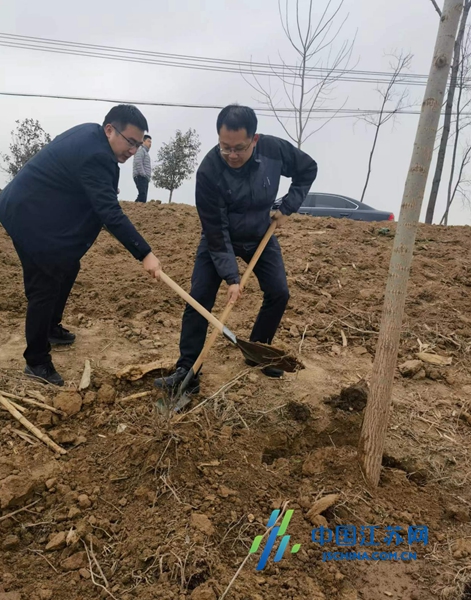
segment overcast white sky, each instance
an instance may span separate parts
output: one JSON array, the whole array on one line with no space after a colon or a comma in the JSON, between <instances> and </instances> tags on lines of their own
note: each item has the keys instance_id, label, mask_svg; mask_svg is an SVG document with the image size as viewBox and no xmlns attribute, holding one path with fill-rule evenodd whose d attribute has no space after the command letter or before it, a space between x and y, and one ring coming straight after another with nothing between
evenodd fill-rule
<instances>
[{"instance_id":1,"label":"overcast white sky","mask_svg":"<svg viewBox=\"0 0 471 600\"><path fill-rule=\"evenodd\" d=\"M281 28L276 0L171 0L141 0L137 4L116 0L68 2L49 0L34 3L26 0L14 0L0 5L0 32L155 51L238 60L278 61L278 51L290 65L296 60ZM216 73L54 54L1 47L0 91L99 97L136 101L188 102L224 105L235 101L254 106L260 105L260 100L239 74ZM396 0L392 3L373 0L345 0L342 15L350 14L342 38L357 36L353 56L359 70L388 70L388 59L383 55L397 49L414 54L411 72L425 74L429 71L439 18L429 0ZM312 190L340 193L359 199L364 182L373 129L352 118L333 121L307 142L303 149L314 157L319 165L319 175ZM418 117L405 115L381 130L371 181L365 201L378 209L391 210L398 215ZM112 104L99 102L0 97L0 152L7 152L16 119L35 118L53 137L80 122L101 122ZM199 161L217 141L215 126L217 110L145 107L140 107L147 117L154 143L150 156L155 161L158 145L172 137L176 129L196 128L202 143ZM348 108L378 108L380 99L372 83L345 83L339 85L334 95L340 104L348 96ZM132 200L136 197L131 160L121 168L120 199ZM274 118L259 114L259 132L286 137ZM451 215L450 224L471 223L471 213L457 200ZM194 203L194 178L174 193L175 202ZM168 192L150 187L149 198L167 200ZM411 87L411 97L421 103L424 87ZM443 186L435 218L441 218L445 202ZM325 0L316 0L318 15L325 6ZM0 172L0 188L7 182L4 174ZM286 180L279 192L284 192L290 183Z\"/></svg>"}]
</instances>

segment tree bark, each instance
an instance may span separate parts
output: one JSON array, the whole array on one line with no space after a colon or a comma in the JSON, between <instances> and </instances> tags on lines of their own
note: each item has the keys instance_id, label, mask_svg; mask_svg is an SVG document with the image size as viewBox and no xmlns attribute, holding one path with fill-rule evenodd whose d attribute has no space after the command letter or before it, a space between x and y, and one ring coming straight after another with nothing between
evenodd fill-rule
<instances>
[{"instance_id":1,"label":"tree bark","mask_svg":"<svg viewBox=\"0 0 471 600\"><path fill-rule=\"evenodd\" d=\"M173 191L175 190L171 189L173 190L170 190L169 201L169 205L172 201L172 199Z\"/></svg>"},{"instance_id":2,"label":"tree bark","mask_svg":"<svg viewBox=\"0 0 471 600\"><path fill-rule=\"evenodd\" d=\"M430 71L415 140L411 161L406 181L398 225L394 243L385 295L380 331L373 370L369 396L366 408L359 442L358 455L361 467L368 482L374 486L378 486L391 402L393 382L399 345L409 275L417 228L442 106L453 52L453 48L463 4L455 0L445 0Z\"/></svg>"},{"instance_id":3,"label":"tree bark","mask_svg":"<svg viewBox=\"0 0 471 600\"><path fill-rule=\"evenodd\" d=\"M432 224L438 194L442 175L450 130L454 98L457 82L460 61L461 49L467 19L471 6L471 1L465 3L462 15L458 34L454 44L454 50L453 63L445 110L445 117L434 176L426 213L425 223Z\"/></svg>"}]
</instances>

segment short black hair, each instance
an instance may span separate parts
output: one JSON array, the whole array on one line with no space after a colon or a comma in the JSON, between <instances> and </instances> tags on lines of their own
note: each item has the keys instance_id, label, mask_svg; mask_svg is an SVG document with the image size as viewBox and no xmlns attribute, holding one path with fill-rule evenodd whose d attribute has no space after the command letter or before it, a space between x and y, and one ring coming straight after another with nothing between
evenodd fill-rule
<instances>
[{"instance_id":1,"label":"short black hair","mask_svg":"<svg viewBox=\"0 0 471 600\"><path fill-rule=\"evenodd\" d=\"M152 140L152 137L149 135L144 135L144 141L146 141L148 139Z\"/></svg>"},{"instance_id":2,"label":"short black hair","mask_svg":"<svg viewBox=\"0 0 471 600\"><path fill-rule=\"evenodd\" d=\"M136 106L121 104L112 108L106 116L103 123L103 127L110 123L123 131L129 124L134 126L143 131L148 131L148 124L146 119L142 113Z\"/></svg>"},{"instance_id":3,"label":"short black hair","mask_svg":"<svg viewBox=\"0 0 471 600\"><path fill-rule=\"evenodd\" d=\"M219 114L217 120L217 132L219 133L223 125L230 131L237 131L241 129L246 129L248 136L253 137L257 130L257 125L258 123L256 115L253 109L249 107L236 104L232 104L225 107Z\"/></svg>"}]
</instances>

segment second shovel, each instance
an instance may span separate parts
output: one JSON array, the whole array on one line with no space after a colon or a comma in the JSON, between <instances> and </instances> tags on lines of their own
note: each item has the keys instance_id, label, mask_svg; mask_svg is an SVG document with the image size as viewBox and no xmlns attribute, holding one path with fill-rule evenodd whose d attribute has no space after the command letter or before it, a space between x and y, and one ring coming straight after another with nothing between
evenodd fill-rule
<instances>
[{"instance_id":1,"label":"second shovel","mask_svg":"<svg viewBox=\"0 0 471 600\"><path fill-rule=\"evenodd\" d=\"M257 342L250 342L239 338L214 316L186 292L181 287L162 271L160 273L160 279L198 312L223 334L225 338L240 349L244 357L260 365L274 365L288 372L295 372L299 365L297 359L288 355L282 350L269 345L262 344Z\"/></svg>"},{"instance_id":2,"label":"second shovel","mask_svg":"<svg viewBox=\"0 0 471 600\"><path fill-rule=\"evenodd\" d=\"M175 397L175 403L174 410L177 412L191 402L191 398L186 392L189 384L193 377L198 374L206 357L213 345L219 333L218 329L214 329L193 366L188 372L185 378L181 384ZM265 248L275 231L277 226L276 221L272 221L253 256L246 268L244 273L240 282L240 289L243 291L248 280ZM219 319L224 326L231 312L235 305L234 303L228 303L225 308Z\"/></svg>"}]
</instances>

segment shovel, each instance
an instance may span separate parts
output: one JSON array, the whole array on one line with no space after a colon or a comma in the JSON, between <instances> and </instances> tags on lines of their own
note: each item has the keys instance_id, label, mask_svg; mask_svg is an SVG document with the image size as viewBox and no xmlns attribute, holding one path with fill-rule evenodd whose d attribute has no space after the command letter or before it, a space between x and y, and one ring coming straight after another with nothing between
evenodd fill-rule
<instances>
[{"instance_id":1,"label":"shovel","mask_svg":"<svg viewBox=\"0 0 471 600\"><path fill-rule=\"evenodd\" d=\"M286 371L291 372L295 372L299 362L293 357L288 356L283 350L267 345L256 342L250 342L239 338L214 316L186 292L164 272L160 270L160 279L178 294L184 300L205 318L228 340L240 349L245 358L262 365L273 364Z\"/></svg>"},{"instance_id":2,"label":"shovel","mask_svg":"<svg viewBox=\"0 0 471 600\"><path fill-rule=\"evenodd\" d=\"M178 411L185 407L192 399L185 393L191 379L198 374L205 359L213 345L219 333L219 329L214 329L208 339L196 361L181 384L175 396L176 400L174 410ZM273 221L267 230L252 258L247 266L245 271L241 279L240 286L242 292L245 285L267 244L277 227L276 221ZM220 318L220 323L225 324L231 312L234 307L235 303L228 302Z\"/></svg>"}]
</instances>

